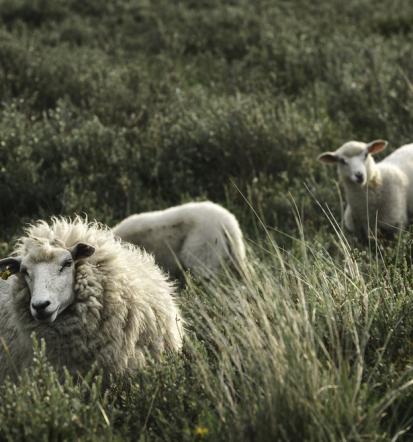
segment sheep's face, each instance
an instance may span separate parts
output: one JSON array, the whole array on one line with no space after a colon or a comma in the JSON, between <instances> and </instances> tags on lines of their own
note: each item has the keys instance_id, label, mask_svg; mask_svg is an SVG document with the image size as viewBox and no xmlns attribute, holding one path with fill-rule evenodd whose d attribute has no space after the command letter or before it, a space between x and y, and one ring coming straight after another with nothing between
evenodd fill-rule
<instances>
[{"instance_id":1,"label":"sheep's face","mask_svg":"<svg viewBox=\"0 0 413 442\"><path fill-rule=\"evenodd\" d=\"M94 252L94 248L86 244L79 243L68 249L56 247L48 248L46 253L39 254L35 252L30 253L23 257L7 258L0 261L0 268L6 268L12 273L19 273L24 279L31 295L29 308L32 316L35 320L52 323L74 300L75 262L79 259L91 256Z\"/></svg>"},{"instance_id":2,"label":"sheep's face","mask_svg":"<svg viewBox=\"0 0 413 442\"><path fill-rule=\"evenodd\" d=\"M53 322L60 313L73 302L74 268L74 263L70 252L63 250L59 253L55 253L51 261L34 262L29 258L24 257L21 263L20 271L24 277L31 294L30 310L33 318L42 321Z\"/></svg>"},{"instance_id":3,"label":"sheep's face","mask_svg":"<svg viewBox=\"0 0 413 442\"><path fill-rule=\"evenodd\" d=\"M337 164L339 177L344 181L348 181L360 186L364 186L369 182L372 177L374 168L374 161L371 155L382 151L386 147L387 142L380 140L376 140L368 144L360 142L353 141L346 143L334 152L327 152L322 154L317 158L321 161L330 164Z\"/></svg>"}]
</instances>

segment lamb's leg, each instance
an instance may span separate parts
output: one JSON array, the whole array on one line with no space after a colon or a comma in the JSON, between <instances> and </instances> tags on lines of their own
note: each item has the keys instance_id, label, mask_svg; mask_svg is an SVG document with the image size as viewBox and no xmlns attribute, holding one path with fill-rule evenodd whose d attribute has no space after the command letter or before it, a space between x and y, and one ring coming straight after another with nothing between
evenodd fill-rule
<instances>
[{"instance_id":1,"label":"lamb's leg","mask_svg":"<svg viewBox=\"0 0 413 442\"><path fill-rule=\"evenodd\" d=\"M344 224L348 231L349 230L351 232L355 232L356 229L355 228L354 222L351 209L349 205L347 204L345 209L344 216Z\"/></svg>"},{"instance_id":2,"label":"lamb's leg","mask_svg":"<svg viewBox=\"0 0 413 442\"><path fill-rule=\"evenodd\" d=\"M347 204L344 214L344 224L346 229L353 234L360 240L364 241L368 236L369 235L367 223L365 224L361 223L355 224L352 212L350 206Z\"/></svg>"}]
</instances>

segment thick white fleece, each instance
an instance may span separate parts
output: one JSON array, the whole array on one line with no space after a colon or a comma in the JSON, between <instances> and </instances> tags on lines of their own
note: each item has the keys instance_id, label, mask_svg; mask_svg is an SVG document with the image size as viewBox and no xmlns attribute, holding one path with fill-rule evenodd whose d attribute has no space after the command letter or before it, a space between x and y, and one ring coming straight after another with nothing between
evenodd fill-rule
<instances>
[{"instance_id":1,"label":"thick white fleece","mask_svg":"<svg viewBox=\"0 0 413 442\"><path fill-rule=\"evenodd\" d=\"M96 249L93 255L76 263L74 291L74 302L51 323L37 322L30 313L30 292L23 276L19 273L9 278L10 286L3 285L0 295L0 334L8 349L8 355L0 345L0 381L13 365L19 370L30 363L32 354L32 341L30 336L32 332L45 340L49 360L57 367L65 366L72 372L84 373L94 364L106 374L120 375L142 366L148 356L158 358L163 351L178 351L182 347L183 325L180 313L173 296L174 290L164 273L157 267L149 254L131 245L122 244L109 229L94 223L88 224L79 218L72 221L54 218L50 225L43 221L29 227L19 240L14 254L21 256L35 253L39 260L46 259L50 244L58 244L68 248L79 242L90 244Z\"/></svg>"},{"instance_id":2,"label":"thick white fleece","mask_svg":"<svg viewBox=\"0 0 413 442\"><path fill-rule=\"evenodd\" d=\"M189 269L195 276L210 276L215 274L224 262L230 262L238 269L242 268L245 257L245 249L242 232L234 215L221 206L208 201L203 202L192 202L162 210L131 215L113 228L114 234L124 240L139 246L154 254L156 262L173 276L179 276L181 267L185 270Z\"/></svg>"}]
</instances>

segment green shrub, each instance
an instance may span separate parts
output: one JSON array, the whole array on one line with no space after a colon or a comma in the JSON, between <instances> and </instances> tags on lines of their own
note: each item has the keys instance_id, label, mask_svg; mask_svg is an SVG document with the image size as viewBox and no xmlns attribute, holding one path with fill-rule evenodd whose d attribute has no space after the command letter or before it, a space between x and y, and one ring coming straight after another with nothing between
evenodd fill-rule
<instances>
[{"instance_id":1,"label":"green shrub","mask_svg":"<svg viewBox=\"0 0 413 442\"><path fill-rule=\"evenodd\" d=\"M0 439L10 441L18 440L25 441L35 440L42 441L72 440L77 439L92 441L103 440L113 440L111 436L111 423L112 417L107 397L101 393L101 379L90 377L76 384L67 372L63 383L45 358L45 347L37 349L31 369L24 372L15 384L8 379L0 388Z\"/></svg>"},{"instance_id":2,"label":"green shrub","mask_svg":"<svg viewBox=\"0 0 413 442\"><path fill-rule=\"evenodd\" d=\"M213 199L237 214L251 250L248 276L241 282L231 277L207 284L192 284L180 294L189 332L183 356L145 367L135 378L114 383L106 393L101 393L99 381L91 377L83 382L66 379L62 383L40 354L32 369L14 383L10 381L0 388L0 439L41 440L117 440L368 440L411 439L411 401L412 327L411 232L405 232L393 242L360 244L353 238L339 235L343 202L335 171L316 162L317 154L337 147L347 140L385 138L390 141L389 151L411 140L413 129L412 28L413 4L407 0L290 2L232 0L130 1L103 2L96 0L0 0L0 249L2 256L11 251L14 238L28 221L53 215L82 213L111 225L132 212L158 209L189 200Z\"/></svg>"}]
</instances>

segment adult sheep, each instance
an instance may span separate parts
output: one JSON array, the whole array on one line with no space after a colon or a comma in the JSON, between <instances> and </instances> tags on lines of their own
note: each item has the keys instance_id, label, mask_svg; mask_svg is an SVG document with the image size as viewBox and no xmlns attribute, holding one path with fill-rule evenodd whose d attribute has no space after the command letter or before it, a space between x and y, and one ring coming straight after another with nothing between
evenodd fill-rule
<instances>
[{"instance_id":1,"label":"adult sheep","mask_svg":"<svg viewBox=\"0 0 413 442\"><path fill-rule=\"evenodd\" d=\"M94 363L106 375L122 375L142 366L148 355L156 359L164 352L178 351L181 347L183 330L181 317L173 296L174 291L166 276L155 264L151 255L130 245L122 244L109 229L95 223L87 223L78 217L72 221L61 218L53 218L50 224L40 221L26 229L25 234L18 240L13 256L0 260L0 270L11 272L9 293L0 297L0 334L8 350L0 345L0 380L7 373L10 365L20 370L28 365L32 358L32 332L45 340L48 359L57 368L65 366L73 373L86 373Z\"/></svg>"},{"instance_id":2,"label":"adult sheep","mask_svg":"<svg viewBox=\"0 0 413 442\"><path fill-rule=\"evenodd\" d=\"M216 274L221 265L225 262L231 263L236 269L241 270L245 259L245 249L242 232L234 215L220 205L205 200L205 202L192 202L162 210L131 215L122 221L113 228L114 233L123 240L142 247L147 251L154 254L156 262L174 277L180 276L182 269L191 271L194 276L210 277Z\"/></svg>"},{"instance_id":3,"label":"adult sheep","mask_svg":"<svg viewBox=\"0 0 413 442\"><path fill-rule=\"evenodd\" d=\"M317 159L328 164L337 164L339 177L344 186L345 198L347 203L344 215L344 224L348 230L368 236L370 228L375 229L376 225L380 230L393 233L406 226L408 219L413 215L413 144L404 145L393 152L379 163L375 163L372 155L383 151L387 145L386 141L376 140L369 143L353 141L347 142L335 151L321 154Z\"/></svg>"}]
</instances>

